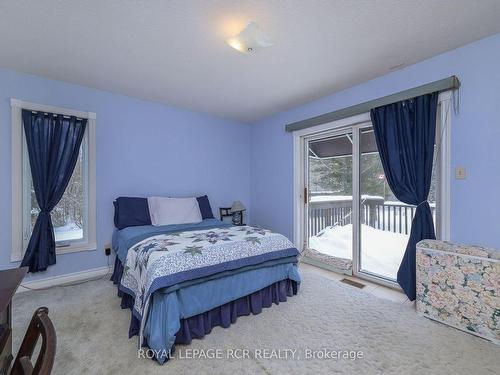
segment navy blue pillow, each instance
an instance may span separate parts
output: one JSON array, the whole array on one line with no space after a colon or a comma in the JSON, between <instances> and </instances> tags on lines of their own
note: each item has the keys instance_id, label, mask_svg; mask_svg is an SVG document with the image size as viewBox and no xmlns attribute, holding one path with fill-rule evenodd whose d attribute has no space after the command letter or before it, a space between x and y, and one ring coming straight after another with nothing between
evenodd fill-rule
<instances>
[{"instance_id":1,"label":"navy blue pillow","mask_svg":"<svg viewBox=\"0 0 500 375\"><path fill-rule=\"evenodd\" d=\"M115 227L118 229L122 229L133 226L151 225L151 221L147 198L129 197L118 197L113 203L115 208L114 219Z\"/></svg>"},{"instance_id":2,"label":"navy blue pillow","mask_svg":"<svg viewBox=\"0 0 500 375\"><path fill-rule=\"evenodd\" d=\"M200 211L203 220L204 219L212 219L214 218L213 214L207 194L203 196L199 197L196 198L198 202Z\"/></svg>"}]
</instances>

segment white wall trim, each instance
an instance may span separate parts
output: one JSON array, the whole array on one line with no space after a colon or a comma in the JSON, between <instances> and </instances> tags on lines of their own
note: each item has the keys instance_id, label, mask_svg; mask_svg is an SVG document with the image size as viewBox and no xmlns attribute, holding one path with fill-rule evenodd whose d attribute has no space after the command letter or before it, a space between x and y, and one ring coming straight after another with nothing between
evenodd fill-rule
<instances>
[{"instance_id":1,"label":"white wall trim","mask_svg":"<svg viewBox=\"0 0 500 375\"><path fill-rule=\"evenodd\" d=\"M88 237L87 235L88 246L93 245L94 250L97 248L96 243L97 242L96 227L97 223L96 218L96 156L96 119L95 116L88 119L88 154L88 198Z\"/></svg>"},{"instance_id":2,"label":"white wall trim","mask_svg":"<svg viewBox=\"0 0 500 375\"><path fill-rule=\"evenodd\" d=\"M22 121L21 108L11 98L11 182L12 186L11 197L12 201L11 214L11 256L10 258L11 262L22 260L23 236L23 213L22 209L23 203L23 189L22 185L23 175L23 139L22 126L18 126Z\"/></svg>"},{"instance_id":3,"label":"white wall trim","mask_svg":"<svg viewBox=\"0 0 500 375\"><path fill-rule=\"evenodd\" d=\"M304 146L305 148L304 138L294 133L294 166L293 205L294 229L293 238L295 247L301 251L304 250L303 228L304 217L304 206L303 202L304 198L303 192L304 186L303 187L304 175L304 166L303 162L304 156Z\"/></svg>"},{"instance_id":4,"label":"white wall trim","mask_svg":"<svg viewBox=\"0 0 500 375\"><path fill-rule=\"evenodd\" d=\"M439 120L441 133L440 134L440 190L439 199L441 200L440 205L440 228L439 239L445 241L450 241L451 223L451 138L451 121L453 102L453 92L450 90L439 94L438 102L440 105Z\"/></svg>"},{"instance_id":5,"label":"white wall trim","mask_svg":"<svg viewBox=\"0 0 500 375\"><path fill-rule=\"evenodd\" d=\"M106 266L105 267L101 267L67 274L46 278L39 280L28 281L21 283L21 284L16 293L22 293L31 290L27 288L35 289L48 288L61 285L84 281L104 276L110 272L110 268Z\"/></svg>"},{"instance_id":6,"label":"white wall trim","mask_svg":"<svg viewBox=\"0 0 500 375\"><path fill-rule=\"evenodd\" d=\"M12 245L10 258L11 262L22 261L24 251L23 236L23 187L24 161L23 142L22 109L54 113L88 119L85 138L88 142L88 211L88 231L86 243L75 243L70 246L56 248L56 253L60 254L90 250L96 250L96 144L96 113L81 111L60 107L38 104L11 98L10 102L11 106L11 180L12 188L11 197L12 201L11 214L12 225L11 234Z\"/></svg>"}]
</instances>

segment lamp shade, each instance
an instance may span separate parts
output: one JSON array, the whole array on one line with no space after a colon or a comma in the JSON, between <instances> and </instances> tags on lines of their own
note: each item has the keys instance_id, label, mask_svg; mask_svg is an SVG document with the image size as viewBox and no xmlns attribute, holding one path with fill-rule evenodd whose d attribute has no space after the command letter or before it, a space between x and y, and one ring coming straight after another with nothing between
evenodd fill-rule
<instances>
[{"instance_id":1,"label":"lamp shade","mask_svg":"<svg viewBox=\"0 0 500 375\"><path fill-rule=\"evenodd\" d=\"M242 211L245 211L246 209L244 205L239 201L234 201L231 208L231 213Z\"/></svg>"}]
</instances>

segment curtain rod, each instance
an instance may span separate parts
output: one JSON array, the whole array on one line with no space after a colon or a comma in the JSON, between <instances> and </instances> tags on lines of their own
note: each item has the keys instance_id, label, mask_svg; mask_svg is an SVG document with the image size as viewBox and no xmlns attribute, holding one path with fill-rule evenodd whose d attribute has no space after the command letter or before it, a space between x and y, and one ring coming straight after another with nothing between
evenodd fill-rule
<instances>
[{"instance_id":1,"label":"curtain rod","mask_svg":"<svg viewBox=\"0 0 500 375\"><path fill-rule=\"evenodd\" d=\"M307 119L285 125L285 131L291 132L308 128L346 118L368 112L373 108L388 104L435 92L441 92L460 88L460 82L457 76L453 76L436 81L406 90L393 94L355 105L331 112Z\"/></svg>"},{"instance_id":2,"label":"curtain rod","mask_svg":"<svg viewBox=\"0 0 500 375\"><path fill-rule=\"evenodd\" d=\"M56 117L61 116L65 118L69 118L74 117L79 120L82 120L87 118L82 118L78 116L69 115L61 114L53 112L40 111L34 110L29 110L29 109L27 110L35 114L42 113L45 115L50 116Z\"/></svg>"},{"instance_id":3,"label":"curtain rod","mask_svg":"<svg viewBox=\"0 0 500 375\"><path fill-rule=\"evenodd\" d=\"M31 110L30 111L60 114L64 116L74 116L83 119L96 120L96 112L87 112L60 107L58 107L33 103L13 98L10 99L10 104L12 108Z\"/></svg>"}]
</instances>

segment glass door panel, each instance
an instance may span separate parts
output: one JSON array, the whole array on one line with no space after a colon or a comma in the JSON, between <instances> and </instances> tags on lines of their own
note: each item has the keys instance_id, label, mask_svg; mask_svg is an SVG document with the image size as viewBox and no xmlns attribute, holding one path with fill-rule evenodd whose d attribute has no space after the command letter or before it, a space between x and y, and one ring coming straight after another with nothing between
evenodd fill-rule
<instances>
[{"instance_id":1,"label":"glass door panel","mask_svg":"<svg viewBox=\"0 0 500 375\"><path fill-rule=\"evenodd\" d=\"M306 256L309 258L342 272L352 274L353 234L352 218L353 202L353 141L352 132L344 134L307 142L307 184L308 188L307 213L307 235L308 243Z\"/></svg>"}]
</instances>

